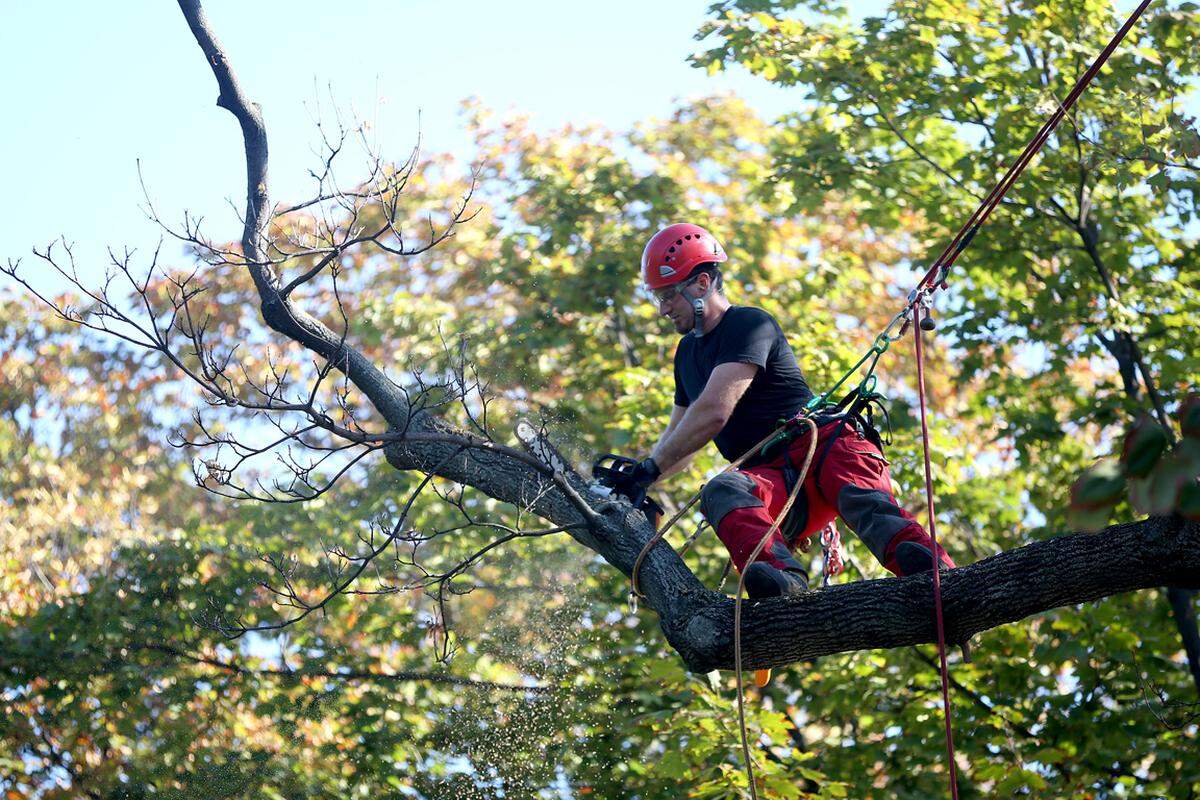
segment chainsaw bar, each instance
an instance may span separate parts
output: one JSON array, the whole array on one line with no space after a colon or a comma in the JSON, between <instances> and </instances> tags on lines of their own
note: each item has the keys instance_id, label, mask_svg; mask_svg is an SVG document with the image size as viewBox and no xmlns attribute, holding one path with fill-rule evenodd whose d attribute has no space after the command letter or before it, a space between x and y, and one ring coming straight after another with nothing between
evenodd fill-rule
<instances>
[{"instance_id":1,"label":"chainsaw bar","mask_svg":"<svg viewBox=\"0 0 1200 800\"><path fill-rule=\"evenodd\" d=\"M559 472L565 476L575 472L566 459L541 431L526 419L520 419L516 426L515 432L518 439L530 454L554 471Z\"/></svg>"}]
</instances>

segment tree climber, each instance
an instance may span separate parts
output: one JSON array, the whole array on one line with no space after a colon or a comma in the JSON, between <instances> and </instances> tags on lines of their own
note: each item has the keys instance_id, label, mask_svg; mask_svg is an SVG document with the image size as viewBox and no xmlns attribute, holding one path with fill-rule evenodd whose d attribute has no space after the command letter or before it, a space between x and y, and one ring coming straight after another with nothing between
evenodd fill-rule
<instances>
[{"instance_id":1,"label":"tree climber","mask_svg":"<svg viewBox=\"0 0 1200 800\"><path fill-rule=\"evenodd\" d=\"M712 439L723 456L733 462L804 408L812 395L779 324L762 309L731 305L724 295L719 264L728 259L717 239L700 226L680 222L660 230L646 243L641 262L643 282L662 316L670 318L681 338L674 356L675 402L668 424L650 456L639 462L629 479L634 494L686 466L692 455ZM921 525L896 502L878 434L860 414L817 415L818 439L813 464L793 508L751 565L744 563L773 522L795 482L809 444L806 430L712 479L701 491L701 509L744 577L750 598L791 595L808 590L806 571L791 552L839 515L887 569L898 576L931 570L933 542ZM947 569L955 565L943 549L940 558Z\"/></svg>"}]
</instances>

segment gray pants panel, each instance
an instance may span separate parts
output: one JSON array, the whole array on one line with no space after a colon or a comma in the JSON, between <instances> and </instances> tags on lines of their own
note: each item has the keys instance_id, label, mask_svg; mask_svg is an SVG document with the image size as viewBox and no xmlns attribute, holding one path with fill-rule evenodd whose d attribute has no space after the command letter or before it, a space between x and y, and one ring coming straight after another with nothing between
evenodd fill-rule
<instances>
[{"instance_id":1,"label":"gray pants panel","mask_svg":"<svg viewBox=\"0 0 1200 800\"><path fill-rule=\"evenodd\" d=\"M716 531L721 521L730 511L741 508L760 507L764 505L763 501L752 493L756 485L752 478L735 470L718 475L706 484L701 492L700 507L702 513Z\"/></svg>"},{"instance_id":2,"label":"gray pants panel","mask_svg":"<svg viewBox=\"0 0 1200 800\"><path fill-rule=\"evenodd\" d=\"M899 508L888 494L877 489L869 489L847 484L839 492L837 502L838 512L850 527L868 547L882 564L887 546L896 534L913 523L902 515Z\"/></svg>"}]
</instances>

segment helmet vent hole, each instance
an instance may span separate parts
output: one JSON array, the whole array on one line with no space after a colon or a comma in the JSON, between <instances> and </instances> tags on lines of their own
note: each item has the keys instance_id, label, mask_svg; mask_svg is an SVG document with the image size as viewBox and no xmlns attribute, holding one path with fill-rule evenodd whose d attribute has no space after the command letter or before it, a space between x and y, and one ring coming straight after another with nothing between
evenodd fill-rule
<instances>
[{"instance_id":1,"label":"helmet vent hole","mask_svg":"<svg viewBox=\"0 0 1200 800\"><path fill-rule=\"evenodd\" d=\"M682 238L677 240L676 245L682 245L683 241L683 239Z\"/></svg>"}]
</instances>

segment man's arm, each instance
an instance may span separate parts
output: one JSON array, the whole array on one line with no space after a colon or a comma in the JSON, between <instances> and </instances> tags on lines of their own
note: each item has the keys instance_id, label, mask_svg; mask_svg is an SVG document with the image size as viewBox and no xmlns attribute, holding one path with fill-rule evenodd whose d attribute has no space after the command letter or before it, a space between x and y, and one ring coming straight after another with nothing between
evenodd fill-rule
<instances>
[{"instance_id":1,"label":"man's arm","mask_svg":"<svg viewBox=\"0 0 1200 800\"><path fill-rule=\"evenodd\" d=\"M666 428L651 452L651 456L659 465L660 452L664 444L679 425L688 410L687 406L674 405ZM669 476L684 469L691 460L690 456L676 462L667 470L663 470L660 478Z\"/></svg>"},{"instance_id":2,"label":"man's arm","mask_svg":"<svg viewBox=\"0 0 1200 800\"><path fill-rule=\"evenodd\" d=\"M676 405L666 432L651 454L664 476L685 467L688 458L714 438L725 425L738 402L747 390L759 367L755 364L730 362L718 365L712 372L701 395L676 418L676 412L682 409Z\"/></svg>"}]
</instances>

